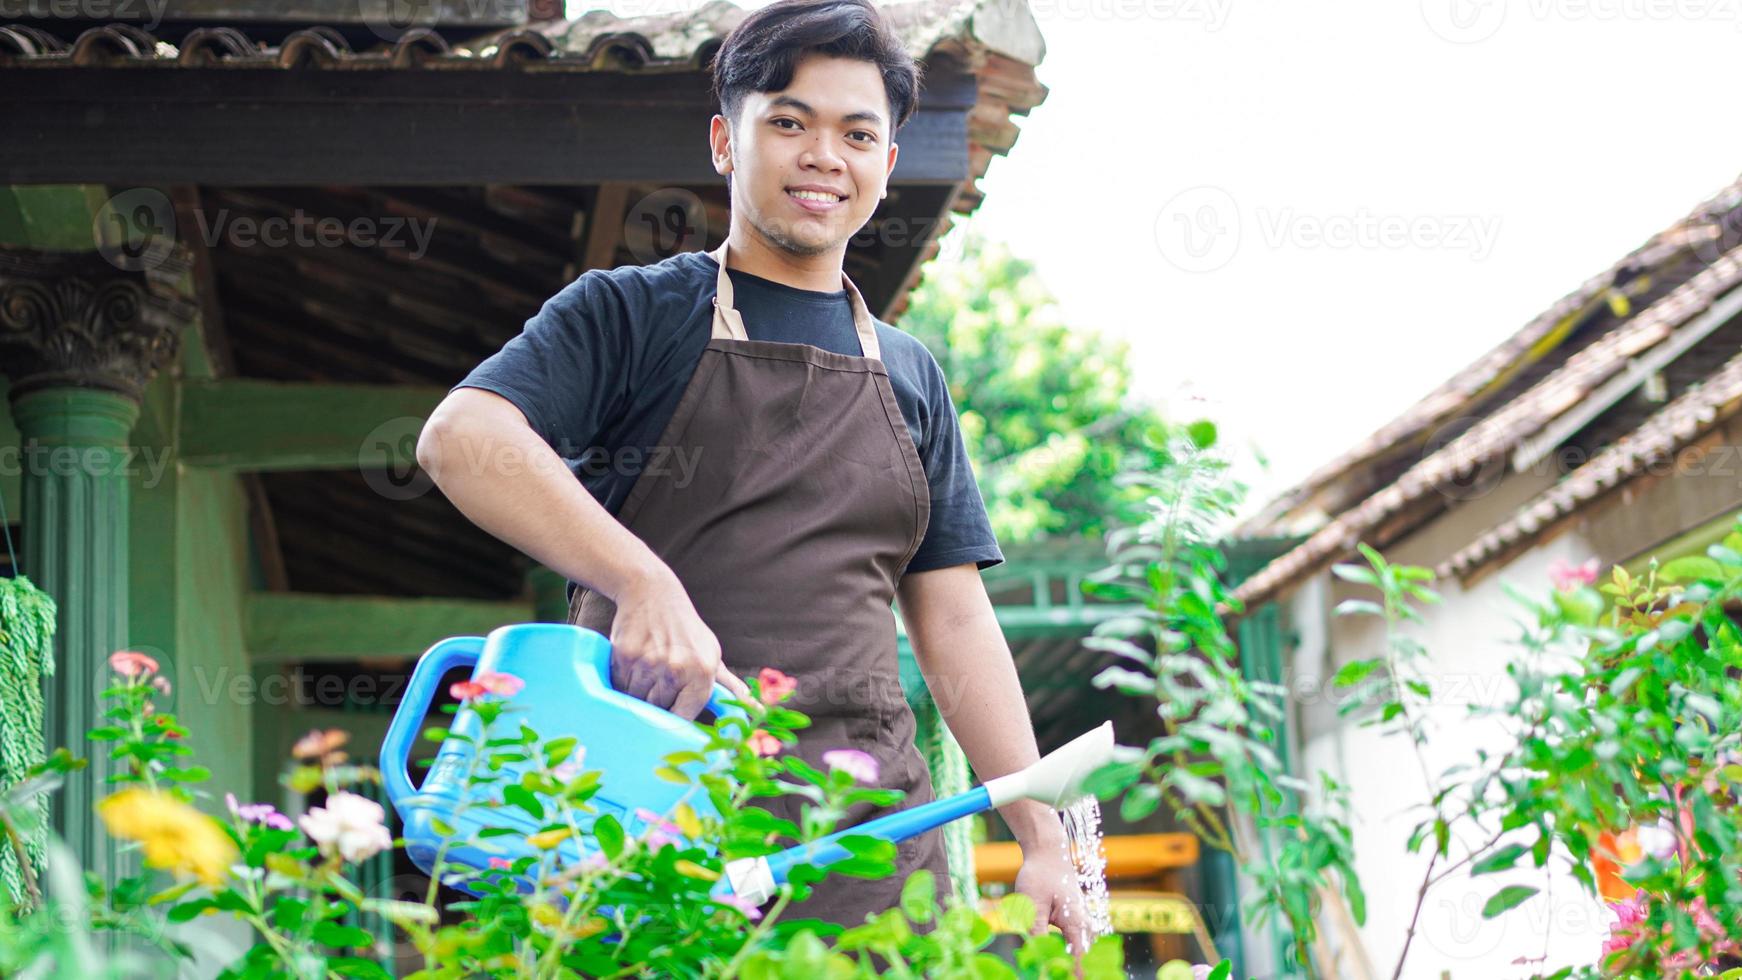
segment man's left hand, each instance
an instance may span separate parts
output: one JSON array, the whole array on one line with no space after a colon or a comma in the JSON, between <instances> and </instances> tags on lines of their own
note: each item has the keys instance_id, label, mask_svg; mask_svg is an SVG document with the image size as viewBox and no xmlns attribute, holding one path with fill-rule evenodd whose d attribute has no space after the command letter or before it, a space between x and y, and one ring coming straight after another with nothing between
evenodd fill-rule
<instances>
[{"instance_id":1,"label":"man's left hand","mask_svg":"<svg viewBox=\"0 0 1742 980\"><path fill-rule=\"evenodd\" d=\"M1065 853L1061 842L1060 847L1037 846L1024 848L1023 862L1015 881L1016 890L1030 898L1036 908L1035 935L1044 932L1049 924L1059 927L1074 954L1079 957L1088 949L1090 933L1087 911L1075 867Z\"/></svg>"}]
</instances>

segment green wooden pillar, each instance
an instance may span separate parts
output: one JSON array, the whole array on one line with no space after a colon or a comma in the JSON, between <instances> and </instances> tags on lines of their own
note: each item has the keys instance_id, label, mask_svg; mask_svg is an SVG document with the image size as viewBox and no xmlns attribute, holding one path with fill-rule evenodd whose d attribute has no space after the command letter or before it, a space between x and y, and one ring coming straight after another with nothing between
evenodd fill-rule
<instances>
[{"instance_id":1,"label":"green wooden pillar","mask_svg":"<svg viewBox=\"0 0 1742 980\"><path fill-rule=\"evenodd\" d=\"M107 654L125 647L127 635L128 483L125 471L127 437L138 414L138 404L127 396L103 390L55 387L35 391L13 400L12 413L25 445L22 494L25 569L58 604L55 675L46 682L43 736L50 750L63 746L90 758L90 766L81 776L69 779L53 801L54 826L104 880L114 880L114 849L94 823L93 805L105 793L104 778L115 770L104 747L87 744L83 733L98 725L102 707L96 695L108 684Z\"/></svg>"},{"instance_id":2,"label":"green wooden pillar","mask_svg":"<svg viewBox=\"0 0 1742 980\"><path fill-rule=\"evenodd\" d=\"M964 752L948 728L924 681L907 638L903 634L898 643L900 677L904 692L916 719L916 743L930 770L935 799L956 795L972 789L972 771ZM939 882L938 895L941 900L948 894L973 907L978 906L979 894L974 856L973 827L970 820L958 820L944 826L942 832L952 879L947 889Z\"/></svg>"},{"instance_id":3,"label":"green wooden pillar","mask_svg":"<svg viewBox=\"0 0 1742 980\"><path fill-rule=\"evenodd\" d=\"M108 791L103 778L114 770L105 747L84 740L104 709L98 697L108 678L107 657L128 642L130 439L145 382L174 356L180 325L191 319L192 307L176 298L173 285L186 264L170 266L161 261L144 270L125 270L96 252L51 252L0 246L0 367L8 374L11 416L21 438L23 571L58 603L53 675L44 684L44 740L49 748L65 747L90 759L90 768L69 778L52 803L53 826L89 868L111 883L118 868L116 847L100 830L92 805Z\"/></svg>"}]
</instances>

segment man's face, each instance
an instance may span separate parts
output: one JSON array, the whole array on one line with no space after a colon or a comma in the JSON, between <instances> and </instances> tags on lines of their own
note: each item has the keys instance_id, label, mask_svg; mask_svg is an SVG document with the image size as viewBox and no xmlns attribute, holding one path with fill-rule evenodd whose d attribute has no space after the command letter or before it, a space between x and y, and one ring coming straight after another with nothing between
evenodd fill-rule
<instances>
[{"instance_id":1,"label":"man's face","mask_svg":"<svg viewBox=\"0 0 1742 980\"><path fill-rule=\"evenodd\" d=\"M745 97L736 126L728 129L722 116L715 116L711 133L717 171L732 174L731 204L768 243L796 255L816 255L839 249L868 222L882 197L898 153L890 131L889 104L880 74L872 62L813 54L802 56L789 87L777 93L752 92Z\"/></svg>"}]
</instances>

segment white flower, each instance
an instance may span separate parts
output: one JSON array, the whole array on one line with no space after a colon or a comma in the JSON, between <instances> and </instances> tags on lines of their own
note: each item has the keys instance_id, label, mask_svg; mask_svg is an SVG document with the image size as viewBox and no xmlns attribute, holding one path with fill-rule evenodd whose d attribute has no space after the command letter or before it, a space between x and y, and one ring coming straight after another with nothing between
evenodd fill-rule
<instances>
[{"instance_id":1,"label":"white flower","mask_svg":"<svg viewBox=\"0 0 1742 980\"><path fill-rule=\"evenodd\" d=\"M331 856L335 851L347 862L359 863L392 846L392 837L384 824L385 814L383 808L372 800L349 792L342 791L328 796L325 807L312 808L298 820L305 833L318 844L322 855Z\"/></svg>"}]
</instances>

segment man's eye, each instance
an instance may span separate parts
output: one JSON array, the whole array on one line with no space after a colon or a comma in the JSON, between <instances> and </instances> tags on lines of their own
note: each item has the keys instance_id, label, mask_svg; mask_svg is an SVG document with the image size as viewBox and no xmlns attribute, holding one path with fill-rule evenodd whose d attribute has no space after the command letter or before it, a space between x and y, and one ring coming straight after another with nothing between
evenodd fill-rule
<instances>
[{"instance_id":1,"label":"man's eye","mask_svg":"<svg viewBox=\"0 0 1742 980\"><path fill-rule=\"evenodd\" d=\"M790 123L796 126L798 125L797 121L789 118L780 118L772 121L775 125L779 125L783 123Z\"/></svg>"},{"instance_id":2,"label":"man's eye","mask_svg":"<svg viewBox=\"0 0 1742 980\"><path fill-rule=\"evenodd\" d=\"M859 141L870 143L875 142L877 138L876 134L866 131L857 131L850 135L859 136L863 136L867 138Z\"/></svg>"}]
</instances>

